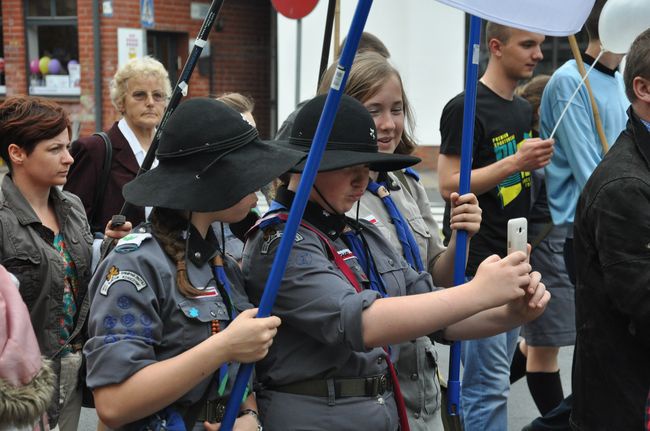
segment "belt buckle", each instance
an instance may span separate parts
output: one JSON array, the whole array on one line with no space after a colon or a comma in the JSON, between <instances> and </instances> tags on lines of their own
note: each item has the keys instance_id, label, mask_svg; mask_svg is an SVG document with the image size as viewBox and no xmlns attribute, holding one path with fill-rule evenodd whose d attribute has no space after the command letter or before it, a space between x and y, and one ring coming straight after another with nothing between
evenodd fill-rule
<instances>
[{"instance_id":1,"label":"belt buckle","mask_svg":"<svg viewBox=\"0 0 650 431\"><path fill-rule=\"evenodd\" d=\"M378 379L378 394L383 394L388 391L388 380L386 376L387 375L381 375Z\"/></svg>"},{"instance_id":2,"label":"belt buckle","mask_svg":"<svg viewBox=\"0 0 650 431\"><path fill-rule=\"evenodd\" d=\"M372 376L374 377L367 377L366 380L366 395L369 396L373 397L379 394L379 380L377 376Z\"/></svg>"},{"instance_id":3,"label":"belt buckle","mask_svg":"<svg viewBox=\"0 0 650 431\"><path fill-rule=\"evenodd\" d=\"M206 401L206 420L211 423L218 423L222 422L225 414L225 406L223 403L216 400Z\"/></svg>"}]
</instances>

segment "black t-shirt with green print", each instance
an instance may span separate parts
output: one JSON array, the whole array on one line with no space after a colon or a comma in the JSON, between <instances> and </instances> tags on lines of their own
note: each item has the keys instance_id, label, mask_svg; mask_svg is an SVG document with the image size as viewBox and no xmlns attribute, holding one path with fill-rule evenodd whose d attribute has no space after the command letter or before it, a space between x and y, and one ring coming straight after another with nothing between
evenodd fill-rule
<instances>
[{"instance_id":1,"label":"black t-shirt with green print","mask_svg":"<svg viewBox=\"0 0 650 431\"><path fill-rule=\"evenodd\" d=\"M503 99L479 81L477 90L476 117L474 135L472 169L482 168L515 153L523 140L531 137L532 109L527 101L517 96L512 100ZM467 275L474 275L479 264L488 256L495 253L503 257L506 253L507 223L510 218L527 217L530 210L530 191L531 181L530 172L518 172L505 179L496 187L478 196L479 204L483 211L480 232L472 238L467 266ZM440 153L460 156L463 119L464 92L449 101L443 110L440 126L442 140ZM449 216L450 205L446 204L443 227L446 244L450 239Z\"/></svg>"}]
</instances>

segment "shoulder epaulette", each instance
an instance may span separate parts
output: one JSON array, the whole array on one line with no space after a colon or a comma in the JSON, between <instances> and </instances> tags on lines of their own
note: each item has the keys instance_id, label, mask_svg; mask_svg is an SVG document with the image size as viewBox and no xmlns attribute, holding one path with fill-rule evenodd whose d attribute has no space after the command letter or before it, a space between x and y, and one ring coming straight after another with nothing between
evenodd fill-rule
<instances>
[{"instance_id":1,"label":"shoulder epaulette","mask_svg":"<svg viewBox=\"0 0 650 431\"><path fill-rule=\"evenodd\" d=\"M403 170L404 173L409 176L413 178L417 181L419 182L420 181L420 177L418 173L413 169L409 167Z\"/></svg>"},{"instance_id":2,"label":"shoulder epaulette","mask_svg":"<svg viewBox=\"0 0 650 431\"><path fill-rule=\"evenodd\" d=\"M148 232L132 232L119 240L114 250L118 253L128 253L137 250L146 239L152 238L152 234Z\"/></svg>"}]
</instances>

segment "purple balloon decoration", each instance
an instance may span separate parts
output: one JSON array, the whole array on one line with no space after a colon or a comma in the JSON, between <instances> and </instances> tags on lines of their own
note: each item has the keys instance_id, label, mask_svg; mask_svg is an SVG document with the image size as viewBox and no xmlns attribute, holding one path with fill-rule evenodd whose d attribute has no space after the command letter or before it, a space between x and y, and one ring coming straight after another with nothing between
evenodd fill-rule
<instances>
[{"instance_id":1,"label":"purple balloon decoration","mask_svg":"<svg viewBox=\"0 0 650 431\"><path fill-rule=\"evenodd\" d=\"M73 60L71 60L67 63L68 69L69 69L71 65L77 65L79 64L77 60L71 59Z\"/></svg>"},{"instance_id":2,"label":"purple balloon decoration","mask_svg":"<svg viewBox=\"0 0 650 431\"><path fill-rule=\"evenodd\" d=\"M32 74L40 74L39 59L32 59L30 63L30 70Z\"/></svg>"},{"instance_id":3,"label":"purple balloon decoration","mask_svg":"<svg viewBox=\"0 0 650 431\"><path fill-rule=\"evenodd\" d=\"M49 74L59 74L61 71L61 64L59 60L55 58L51 59L48 65L48 70Z\"/></svg>"}]
</instances>

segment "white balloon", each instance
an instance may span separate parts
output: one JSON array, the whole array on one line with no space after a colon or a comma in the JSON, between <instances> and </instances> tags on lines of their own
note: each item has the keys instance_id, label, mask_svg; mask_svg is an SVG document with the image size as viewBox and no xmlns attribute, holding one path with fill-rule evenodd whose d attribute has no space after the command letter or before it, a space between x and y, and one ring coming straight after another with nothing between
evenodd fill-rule
<instances>
[{"instance_id":1,"label":"white balloon","mask_svg":"<svg viewBox=\"0 0 650 431\"><path fill-rule=\"evenodd\" d=\"M608 0L604 6L599 19L599 30L600 40L604 49L612 53L623 54L627 53L632 43L637 36L650 27L650 0Z\"/></svg>"}]
</instances>

